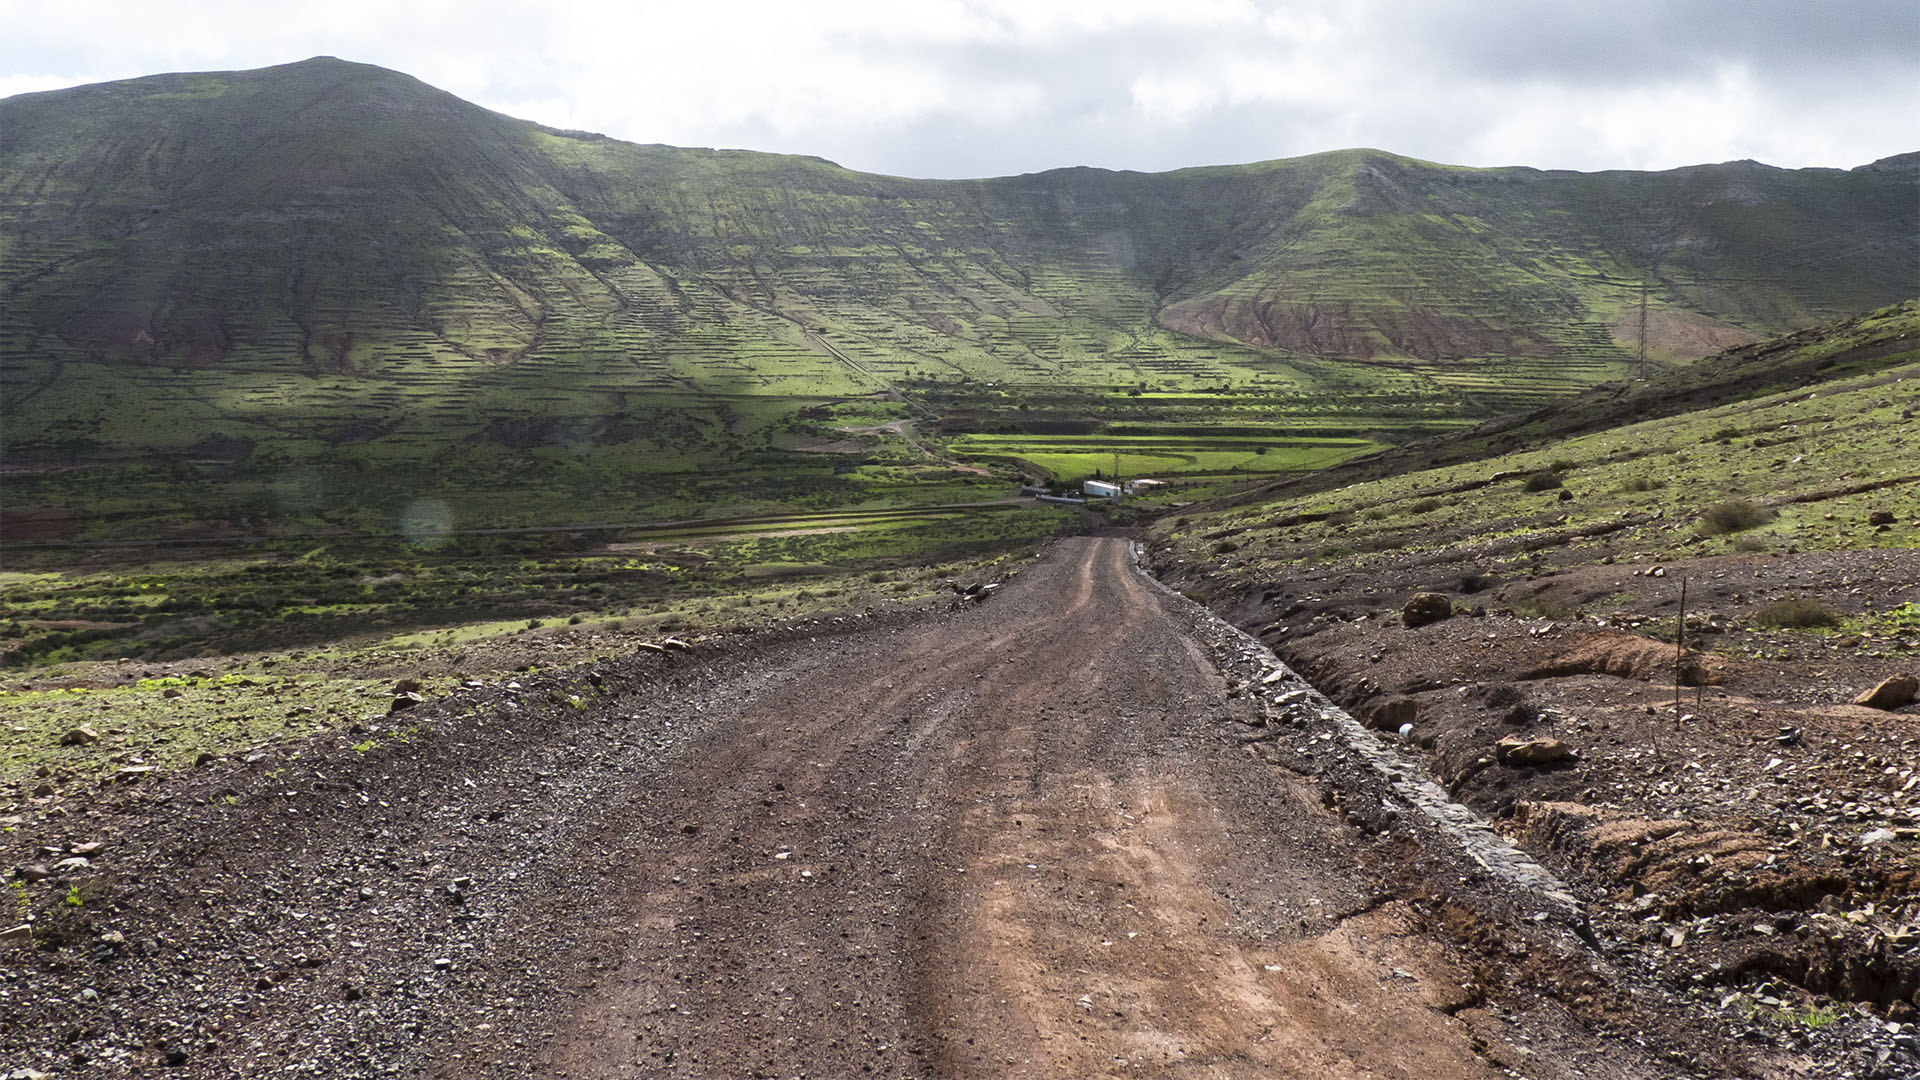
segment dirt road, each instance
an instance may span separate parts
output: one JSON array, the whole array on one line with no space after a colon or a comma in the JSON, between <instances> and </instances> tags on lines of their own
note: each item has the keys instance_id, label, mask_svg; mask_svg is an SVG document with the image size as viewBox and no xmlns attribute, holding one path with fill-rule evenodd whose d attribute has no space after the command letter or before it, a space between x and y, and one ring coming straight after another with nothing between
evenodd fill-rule
<instances>
[{"instance_id":1,"label":"dirt road","mask_svg":"<svg viewBox=\"0 0 1920 1080\"><path fill-rule=\"evenodd\" d=\"M632 836L619 965L562 1021L546 1065L568 1076L1274 1077L1495 1076L1474 1029L1452 1018L1473 975L1431 940L1409 932L1408 915L1359 873L1348 828L1297 779L1236 752L1223 734L1228 688L1209 657L1129 564L1123 540L1073 543L978 612L811 657L709 734L643 814Z\"/></svg>"},{"instance_id":2,"label":"dirt road","mask_svg":"<svg viewBox=\"0 0 1920 1080\"><path fill-rule=\"evenodd\" d=\"M1249 708L1175 602L1132 569L1123 539L1066 541L984 604L962 612L712 657L541 677L444 704L417 746L382 755L308 751L177 784L63 827L106 839L98 897L49 949L8 951L0 1064L70 1075L121 1075L158 1066L197 1075L705 1077L1617 1077L1720 1073L1723 1058L1656 1060L1660 1012L1553 928L1503 919L1453 852L1422 849L1414 832L1364 827L1313 774L1269 764L1243 746Z\"/></svg>"}]
</instances>

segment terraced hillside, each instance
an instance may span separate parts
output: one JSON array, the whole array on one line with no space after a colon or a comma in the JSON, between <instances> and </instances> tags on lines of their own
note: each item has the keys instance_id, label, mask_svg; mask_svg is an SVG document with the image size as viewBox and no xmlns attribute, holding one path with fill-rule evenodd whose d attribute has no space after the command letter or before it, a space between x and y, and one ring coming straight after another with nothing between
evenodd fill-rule
<instances>
[{"instance_id":1,"label":"terraced hillside","mask_svg":"<svg viewBox=\"0 0 1920 1080\"><path fill-rule=\"evenodd\" d=\"M1388 433L1519 409L1626 372L1640 342L1638 281L1649 281L1647 338L1657 365L1913 293L1920 156L1850 170L1779 171L1748 162L1643 175L1452 169L1370 151L1153 175L1075 169L987 181L920 181L855 173L816 159L644 146L524 123L482 110L394 72L324 58L256 72L168 75L0 101L0 384L11 505L42 510L42 532L112 536L129 528L383 527L428 493L465 525L490 527L831 505L952 493L970 483L925 444L874 434L856 457L811 452L859 427L941 415L950 428L1055 419L1346 424L1348 434ZM53 513L84 506L84 528Z\"/></svg>"}]
</instances>

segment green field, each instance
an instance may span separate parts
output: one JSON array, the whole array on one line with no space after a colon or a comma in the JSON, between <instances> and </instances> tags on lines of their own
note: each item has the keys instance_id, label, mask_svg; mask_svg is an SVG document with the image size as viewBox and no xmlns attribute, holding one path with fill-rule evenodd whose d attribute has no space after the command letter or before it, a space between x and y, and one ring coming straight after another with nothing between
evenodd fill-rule
<instances>
[{"instance_id":1,"label":"green field","mask_svg":"<svg viewBox=\"0 0 1920 1080\"><path fill-rule=\"evenodd\" d=\"M980 506L869 512L777 515L678 526L446 535L433 544L345 540L93 549L79 562L67 548L13 553L0 584L0 662L17 667L123 657L188 657L267 648L321 647L347 640L502 619L680 616L675 625L698 625L686 613L702 605L738 606L744 597L779 597L843 577L919 575L930 566L1002 555L1072 528L1078 519L1063 511L1006 501Z\"/></svg>"},{"instance_id":2,"label":"green field","mask_svg":"<svg viewBox=\"0 0 1920 1080\"><path fill-rule=\"evenodd\" d=\"M1381 447L1381 443L1359 438L1291 438L1276 433L1271 439L1230 436L1129 435L1081 436L973 435L953 439L948 448L958 458L1033 468L1064 484L1095 477L1156 478L1217 477L1227 475L1300 472L1323 468Z\"/></svg>"}]
</instances>

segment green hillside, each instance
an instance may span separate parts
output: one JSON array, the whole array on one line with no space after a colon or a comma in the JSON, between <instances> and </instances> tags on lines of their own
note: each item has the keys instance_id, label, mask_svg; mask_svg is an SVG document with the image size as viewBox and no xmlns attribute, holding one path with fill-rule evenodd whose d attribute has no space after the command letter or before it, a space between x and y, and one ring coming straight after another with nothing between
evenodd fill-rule
<instances>
[{"instance_id":1,"label":"green hillside","mask_svg":"<svg viewBox=\"0 0 1920 1080\"><path fill-rule=\"evenodd\" d=\"M1533 405L1628 372L1638 350L1640 281L1648 281L1648 339L1656 368L1915 293L1920 155L1857 169L1781 171L1747 162L1648 174L1455 169L1366 151L1154 175L1076 169L984 181L920 181L856 173L813 158L647 146L541 127L487 112L395 72L325 58L253 72L161 76L0 100L0 385L10 536L91 537L288 529L390 530L424 499L458 527L500 527L973 498L999 489L946 454L941 435L1125 422L1141 434L1232 424L1237 435L1402 438Z\"/></svg>"},{"instance_id":2,"label":"green hillside","mask_svg":"<svg viewBox=\"0 0 1920 1080\"><path fill-rule=\"evenodd\" d=\"M1920 299L1714 358L1666 384L1661 400L1596 391L1520 424L1494 424L1419 448L1208 506L1191 507L1156 527L1162 564L1201 571L1220 595L1255 594L1275 582L1341 576L1364 582L1390 561L1436 582L1458 564L1526 573L1549 554L1561 568L1597 562L1625 549L1653 561L1742 552L1794 552L1913 546L1920 538L1914 495L1920 488L1920 462L1910 446L1920 402ZM1883 528L1865 527L1872 511L1889 509ZM1715 515L1738 511L1732 524L1717 523Z\"/></svg>"}]
</instances>

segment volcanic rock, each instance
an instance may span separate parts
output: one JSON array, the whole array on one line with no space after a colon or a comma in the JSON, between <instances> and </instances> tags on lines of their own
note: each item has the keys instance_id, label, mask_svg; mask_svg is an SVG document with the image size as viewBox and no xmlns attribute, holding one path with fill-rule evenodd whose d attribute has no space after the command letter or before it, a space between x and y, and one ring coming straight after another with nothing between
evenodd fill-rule
<instances>
[{"instance_id":1,"label":"volcanic rock","mask_svg":"<svg viewBox=\"0 0 1920 1080\"><path fill-rule=\"evenodd\" d=\"M1452 614L1452 604L1450 598L1442 594L1421 592L1413 594L1403 608L1401 613L1404 624L1409 627L1423 626L1449 618Z\"/></svg>"},{"instance_id":2,"label":"volcanic rock","mask_svg":"<svg viewBox=\"0 0 1920 1080\"><path fill-rule=\"evenodd\" d=\"M1912 675L1901 675L1886 679L1870 690L1864 692L1852 699L1852 704L1885 710L1895 710L1913 702L1920 693L1920 680Z\"/></svg>"}]
</instances>

